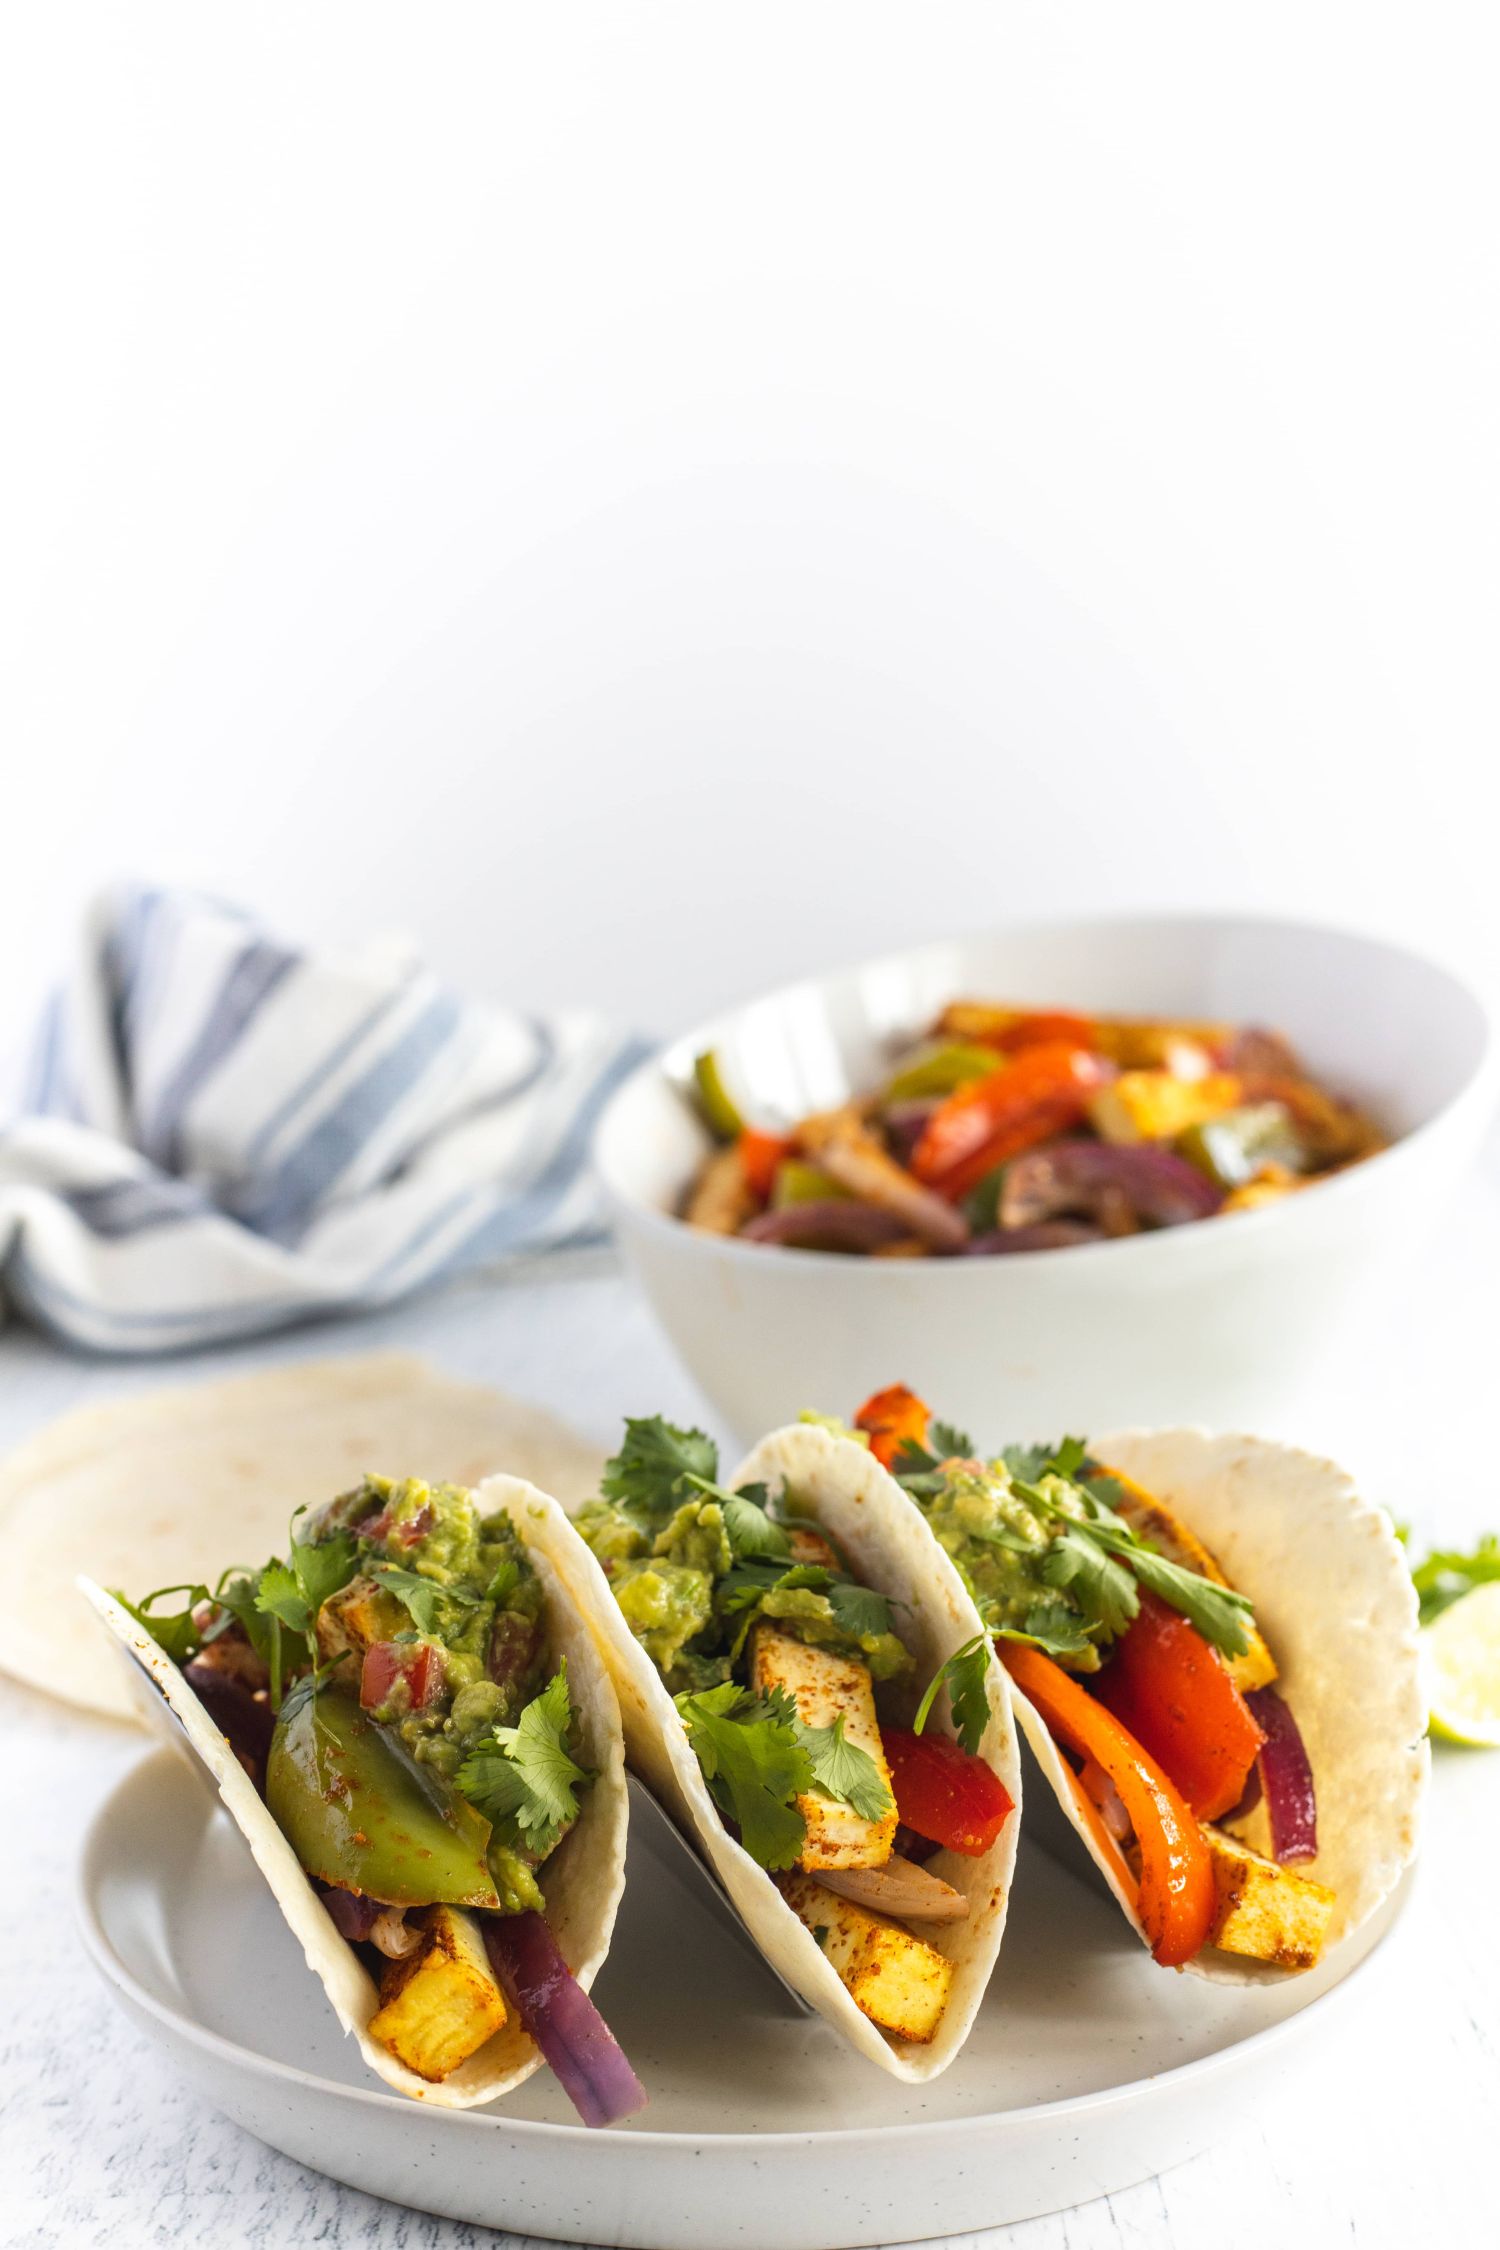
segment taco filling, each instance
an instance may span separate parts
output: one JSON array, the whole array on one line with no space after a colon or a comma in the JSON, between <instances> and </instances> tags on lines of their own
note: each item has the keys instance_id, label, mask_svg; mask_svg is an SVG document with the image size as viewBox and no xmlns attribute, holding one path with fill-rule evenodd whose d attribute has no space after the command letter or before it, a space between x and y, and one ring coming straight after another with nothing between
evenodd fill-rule
<instances>
[{"instance_id":1,"label":"taco filling","mask_svg":"<svg viewBox=\"0 0 1500 2250\"><path fill-rule=\"evenodd\" d=\"M473 1494L459 1486L374 1477L291 1525L289 1560L226 1570L216 1587L172 1587L126 1608L173 1660L231 1746L342 1934L378 1980L379 2004L366 2032L418 2079L440 2084L517 2016L590 2122L608 2122L639 2107L645 2096L590 2000L571 1975L548 1926L540 1875L577 1821L593 1777L585 1767L566 1661L551 1654L545 1588L507 1511L483 1514Z\"/></svg>"},{"instance_id":2,"label":"taco filling","mask_svg":"<svg viewBox=\"0 0 1500 2250\"><path fill-rule=\"evenodd\" d=\"M1209 1947L1298 1971L1316 1963L1336 1906L1335 1892L1296 1870L1318 1853L1315 1781L1293 1711L1275 1687L1279 1669L1245 1596L1228 1585L1213 1555L1163 1503L1075 1440L979 1458L969 1439L936 1420L914 1394L899 1385L866 1401L853 1427L908 1494L965 1580L1014 1684L1044 1723L1060 1753L1082 1823L1121 1895L1129 1900L1157 1963L1180 1968Z\"/></svg>"},{"instance_id":3,"label":"taco filling","mask_svg":"<svg viewBox=\"0 0 1500 2250\"><path fill-rule=\"evenodd\" d=\"M1013 1809L1012 1795L977 1751L989 1717L982 1644L950 1660L922 1698L895 1602L860 1581L844 1554L790 1487L719 1485L717 1449L708 1437L655 1419L628 1421L623 1448L606 1466L599 1495L573 1521L600 1565L622 1617L667 1689L722 1824L774 1882L864 2016L891 2037L926 2045L934 2038L950 1993L955 1965L923 1933L968 1917L970 1898L926 1865L941 1848L975 1859L991 1851ZM946 1686L959 1740L946 1738L930 1720L938 1687Z\"/></svg>"}]
</instances>

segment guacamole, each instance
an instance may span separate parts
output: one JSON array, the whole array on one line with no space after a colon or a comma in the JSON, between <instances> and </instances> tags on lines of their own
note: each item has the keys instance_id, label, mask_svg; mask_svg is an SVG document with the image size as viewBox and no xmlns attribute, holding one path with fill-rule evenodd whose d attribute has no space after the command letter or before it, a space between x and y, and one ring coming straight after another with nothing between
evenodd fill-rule
<instances>
[{"instance_id":1,"label":"guacamole","mask_svg":"<svg viewBox=\"0 0 1500 2250\"><path fill-rule=\"evenodd\" d=\"M1059 1606L1072 1607L1057 1578L1047 1575L1058 1537L1058 1525L1044 1521L1014 1488L1005 1461L958 1461L945 1464L935 1490L910 1492L971 1592L983 1621L990 1630L1023 1633L1033 1630L1040 1609L1054 1616ZM1087 1512L1074 1486L1058 1476L1044 1476L1038 1488L1062 1516L1082 1522ZM1097 1669L1098 1651L1091 1645L1069 1651L1064 1659L1073 1669ZM1085 1630L1085 1621L1079 1612L1078 1632Z\"/></svg>"}]
</instances>

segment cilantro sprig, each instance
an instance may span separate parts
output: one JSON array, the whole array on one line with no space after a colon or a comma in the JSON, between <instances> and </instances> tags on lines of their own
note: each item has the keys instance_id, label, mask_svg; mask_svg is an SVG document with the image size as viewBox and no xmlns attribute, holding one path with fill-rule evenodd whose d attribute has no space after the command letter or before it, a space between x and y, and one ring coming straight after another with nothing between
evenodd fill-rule
<instances>
[{"instance_id":1,"label":"cilantro sprig","mask_svg":"<svg viewBox=\"0 0 1500 2250\"><path fill-rule=\"evenodd\" d=\"M846 1740L842 1716L825 1728L804 1723L791 1698L781 1688L762 1693L728 1682L700 1692L679 1694L675 1702L718 1810L738 1826L743 1847L760 1865L774 1872L794 1866L806 1839L806 1822L795 1800L811 1791L850 1806L862 1819L879 1820L889 1812L893 1800L874 1760L861 1747Z\"/></svg>"},{"instance_id":2,"label":"cilantro sprig","mask_svg":"<svg viewBox=\"0 0 1500 2250\"><path fill-rule=\"evenodd\" d=\"M1484 1533L1473 1552L1443 1549L1433 1550L1419 1563L1412 1564L1412 1580L1419 1598L1419 1620L1425 1626L1477 1585L1500 1580L1500 1535Z\"/></svg>"},{"instance_id":3,"label":"cilantro sprig","mask_svg":"<svg viewBox=\"0 0 1500 2250\"><path fill-rule=\"evenodd\" d=\"M987 1683L990 1636L986 1630L967 1641L945 1661L931 1680L913 1719L913 1732L922 1735L940 1690L946 1686L955 1729L962 1747L972 1755L977 1755L990 1717Z\"/></svg>"},{"instance_id":4,"label":"cilantro sprig","mask_svg":"<svg viewBox=\"0 0 1500 2250\"><path fill-rule=\"evenodd\" d=\"M1044 1580L1070 1596L1087 1622L1109 1639L1123 1632L1139 1611L1139 1582L1181 1614L1223 1655L1242 1655L1248 1648L1247 1626L1253 1619L1253 1606L1246 1596L1171 1561L1145 1540L1110 1506L1106 1495L1118 1490L1109 1479L1080 1477L1088 1456L1082 1441L1069 1438L1043 1462L1037 1483L1018 1473L1008 1457L1012 1488L1054 1532L1042 1566ZM1080 1519L1045 1488L1048 1479L1060 1480L1082 1503L1086 1513ZM1016 1637L1036 1637L1032 1618L1027 1619L1027 1633Z\"/></svg>"},{"instance_id":5,"label":"cilantro sprig","mask_svg":"<svg viewBox=\"0 0 1500 2250\"><path fill-rule=\"evenodd\" d=\"M495 1727L472 1748L455 1776L460 1790L491 1822L494 1839L539 1861L549 1854L578 1817L577 1789L593 1777L577 1763L570 1746L575 1717L568 1686L566 1659L546 1686L521 1712L514 1726Z\"/></svg>"}]
</instances>

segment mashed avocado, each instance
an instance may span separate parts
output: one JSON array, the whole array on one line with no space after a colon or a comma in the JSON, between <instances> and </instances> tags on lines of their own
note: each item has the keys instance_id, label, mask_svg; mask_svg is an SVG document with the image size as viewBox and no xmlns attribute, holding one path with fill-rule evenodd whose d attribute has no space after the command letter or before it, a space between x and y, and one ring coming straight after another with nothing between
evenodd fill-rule
<instances>
[{"instance_id":1,"label":"mashed avocado","mask_svg":"<svg viewBox=\"0 0 1500 2250\"><path fill-rule=\"evenodd\" d=\"M968 1585L985 1625L995 1630L1025 1631L1033 1611L1044 1602L1055 1606L1063 1596L1044 1574L1044 1563L1056 1536L1014 1489L1004 1461L948 1467L938 1492L912 1494L934 1533ZM1049 1475L1038 1486L1063 1514L1082 1520L1086 1512L1075 1491L1063 1479ZM1099 1656L1091 1649L1068 1658L1074 1669L1095 1669Z\"/></svg>"}]
</instances>

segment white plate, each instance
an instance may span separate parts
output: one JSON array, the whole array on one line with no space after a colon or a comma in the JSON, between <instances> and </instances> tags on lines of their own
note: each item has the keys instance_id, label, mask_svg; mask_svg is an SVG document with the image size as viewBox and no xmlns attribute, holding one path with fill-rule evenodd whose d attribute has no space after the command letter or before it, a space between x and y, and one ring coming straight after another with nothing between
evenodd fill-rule
<instances>
[{"instance_id":1,"label":"white plate","mask_svg":"<svg viewBox=\"0 0 1500 2250\"><path fill-rule=\"evenodd\" d=\"M1379 1976L1351 1977L1400 1914L1404 1891L1325 1968L1269 1992L1219 1991L1153 1968L1090 1869L1074 1873L1025 1840L1000 1968L964 2054L936 2083L909 2088L861 2063L820 2019L803 2017L749 1949L727 1936L714 1903L646 1822L635 1824L625 1902L596 1996L653 2097L643 2117L609 2133L583 2130L546 2072L498 2111L441 2111L405 2102L374 2085L345 2041L240 1839L175 1751L162 1749L132 1770L97 1813L81 1855L80 1902L85 1944L127 2015L169 2052L192 2088L262 2140L339 2180L407 2205L477 2224L638 2250L838 2250L1000 2225L1114 2192L1198 2151L1253 2094L1261 2074L1305 2058Z\"/></svg>"}]
</instances>

